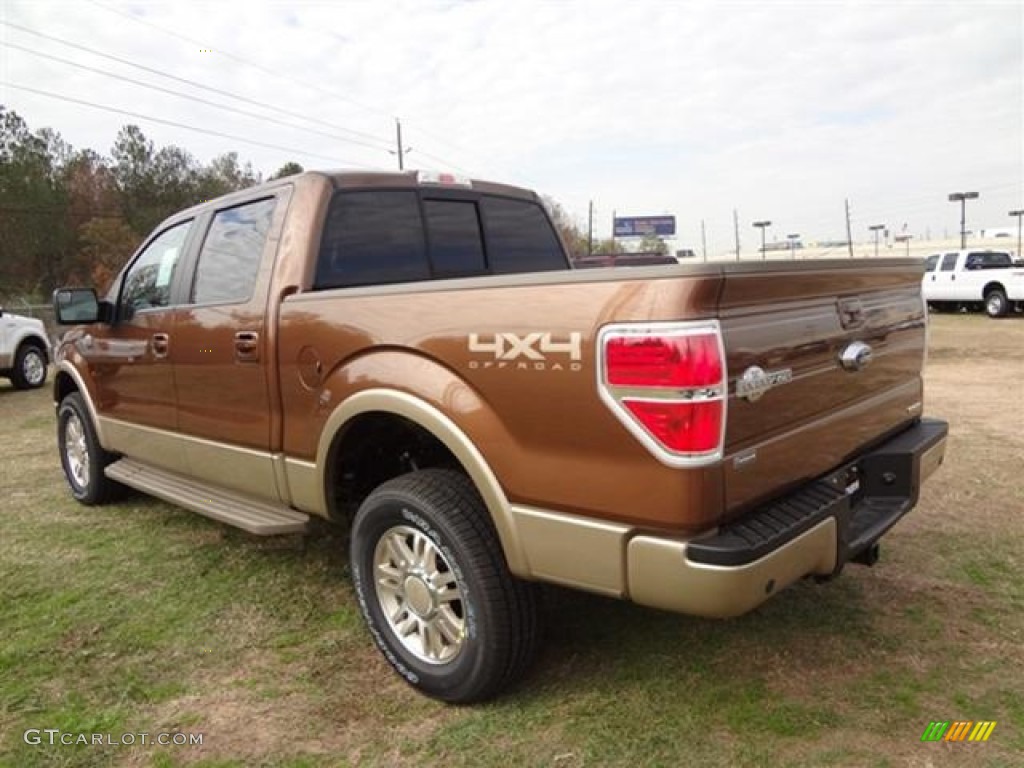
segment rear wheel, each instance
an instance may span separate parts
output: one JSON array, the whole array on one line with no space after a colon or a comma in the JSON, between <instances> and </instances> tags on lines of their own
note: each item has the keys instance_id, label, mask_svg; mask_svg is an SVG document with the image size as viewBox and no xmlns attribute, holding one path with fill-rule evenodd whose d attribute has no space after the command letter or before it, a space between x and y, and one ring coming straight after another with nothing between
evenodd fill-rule
<instances>
[{"instance_id":1,"label":"rear wheel","mask_svg":"<svg viewBox=\"0 0 1024 768\"><path fill-rule=\"evenodd\" d=\"M985 310L989 317L996 318L1005 316L1009 308L1009 303L1005 294L1002 289L996 288L989 291L985 298Z\"/></svg>"},{"instance_id":2,"label":"rear wheel","mask_svg":"<svg viewBox=\"0 0 1024 768\"><path fill-rule=\"evenodd\" d=\"M466 703L490 698L521 675L533 658L538 638L535 587L514 577L509 571L500 544L480 496L466 475L450 470L430 469L411 473L381 484L362 504L353 525L351 541L351 566L360 608L373 638L389 663L407 682L425 694L451 703Z\"/></svg>"},{"instance_id":3,"label":"rear wheel","mask_svg":"<svg viewBox=\"0 0 1024 768\"><path fill-rule=\"evenodd\" d=\"M103 469L114 458L100 446L84 400L79 393L73 392L65 397L58 410L58 445L63 469L71 492L75 499L84 505L98 505L108 500L119 485L105 476Z\"/></svg>"},{"instance_id":4,"label":"rear wheel","mask_svg":"<svg viewBox=\"0 0 1024 768\"><path fill-rule=\"evenodd\" d=\"M34 343L24 343L18 348L15 358L14 367L11 373L11 380L14 387L18 389L29 389L42 387L45 382L47 374L47 366L46 351Z\"/></svg>"}]
</instances>

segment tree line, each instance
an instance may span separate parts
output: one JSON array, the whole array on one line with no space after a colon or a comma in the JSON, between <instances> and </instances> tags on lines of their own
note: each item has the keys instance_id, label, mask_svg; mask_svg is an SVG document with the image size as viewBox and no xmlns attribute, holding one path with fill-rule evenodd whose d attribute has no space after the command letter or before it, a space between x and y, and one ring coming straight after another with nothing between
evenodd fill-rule
<instances>
[{"instance_id":1,"label":"tree line","mask_svg":"<svg viewBox=\"0 0 1024 768\"><path fill-rule=\"evenodd\" d=\"M44 303L57 285L89 285L102 291L155 225L173 213L209 199L264 181L248 161L241 165L237 152L226 152L204 165L182 147L170 145L157 148L137 125L124 125L116 136L108 158L90 149L75 149L50 127L32 131L21 116L0 104L0 301L18 298ZM622 244L612 239L595 239L592 244L560 204L548 197L544 201L572 257L622 252ZM289 161L269 178L278 178L303 172L302 165ZM641 242L641 250L667 250L663 241Z\"/></svg>"},{"instance_id":2,"label":"tree line","mask_svg":"<svg viewBox=\"0 0 1024 768\"><path fill-rule=\"evenodd\" d=\"M33 132L21 116L0 104L0 299L18 297L45 300L56 286L66 284L91 285L103 289L145 237L161 221L174 212L206 200L262 182L250 163L241 164L236 152L223 153L205 165L179 146L156 147L135 124L120 128L108 158L90 149L75 149L55 131L47 127ZM302 166L289 161L270 178L276 178L302 172Z\"/></svg>"}]
</instances>

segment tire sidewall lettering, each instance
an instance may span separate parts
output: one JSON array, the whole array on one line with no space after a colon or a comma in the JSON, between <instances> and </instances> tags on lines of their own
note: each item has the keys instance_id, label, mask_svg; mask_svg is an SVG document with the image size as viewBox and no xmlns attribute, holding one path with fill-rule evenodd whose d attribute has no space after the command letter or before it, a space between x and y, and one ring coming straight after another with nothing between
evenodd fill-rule
<instances>
[{"instance_id":1,"label":"tire sidewall lettering","mask_svg":"<svg viewBox=\"0 0 1024 768\"><path fill-rule=\"evenodd\" d=\"M352 563L352 576L359 605L369 630L375 642L393 668L409 682L414 685L418 684L420 680L419 676L411 670L395 655L386 642L377 626L373 613L370 609L362 576L362 571L358 563Z\"/></svg>"}]
</instances>

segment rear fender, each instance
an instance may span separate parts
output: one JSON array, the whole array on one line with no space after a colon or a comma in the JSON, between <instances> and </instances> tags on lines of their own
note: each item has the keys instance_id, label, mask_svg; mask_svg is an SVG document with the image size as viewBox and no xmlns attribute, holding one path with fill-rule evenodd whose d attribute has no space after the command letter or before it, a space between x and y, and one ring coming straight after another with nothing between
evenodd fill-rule
<instances>
[{"instance_id":1,"label":"rear fender","mask_svg":"<svg viewBox=\"0 0 1024 768\"><path fill-rule=\"evenodd\" d=\"M478 446L485 444L501 445L508 442L509 436L499 418L476 391L447 368L421 356L389 350L360 357L339 369L324 383L323 392L344 392L354 385L362 387L335 406L328 417L318 443L315 469L320 509L327 509L327 474L329 452L335 439L348 422L361 414L372 412L395 414L412 421L440 440L457 459L472 480L486 505L498 534L511 572L527 577L529 570L514 513L497 477Z\"/></svg>"}]
</instances>

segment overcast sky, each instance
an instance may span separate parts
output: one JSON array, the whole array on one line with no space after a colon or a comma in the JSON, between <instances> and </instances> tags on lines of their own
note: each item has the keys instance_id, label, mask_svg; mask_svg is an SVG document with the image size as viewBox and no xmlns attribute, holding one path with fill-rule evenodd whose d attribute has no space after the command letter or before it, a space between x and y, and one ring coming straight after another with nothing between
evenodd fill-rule
<instances>
[{"instance_id":1,"label":"overcast sky","mask_svg":"<svg viewBox=\"0 0 1024 768\"><path fill-rule=\"evenodd\" d=\"M588 200L594 200L597 234L609 235L613 210L620 215L676 214L680 247L699 246L701 218L707 221L709 252L732 248L732 210L738 209L744 248L754 247L754 219L772 219L770 239L798 232L807 240L845 237L843 198L851 201L855 240L868 240L868 225L881 223L919 236L958 232L959 207L947 201L949 191L979 191L982 197L968 206L968 228L1013 226L1008 211L1024 204L1024 2L805 3L573 2L218 2L0 1L0 102L22 115L33 129L52 126L74 145L108 153L121 124L136 122L157 145L181 145L203 161L233 149L266 175L291 159L309 168L396 167L394 117L402 118L408 167L444 168L533 188L558 200L584 225ZM225 111L26 52L24 48L310 129L305 130ZM168 126L16 89L13 84L279 147L271 148ZM62 44L56 38L249 100L240 101Z\"/></svg>"}]
</instances>

